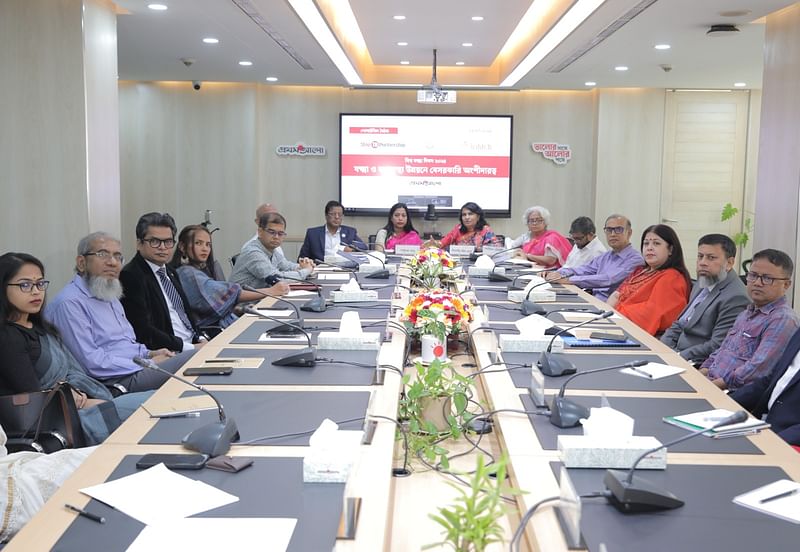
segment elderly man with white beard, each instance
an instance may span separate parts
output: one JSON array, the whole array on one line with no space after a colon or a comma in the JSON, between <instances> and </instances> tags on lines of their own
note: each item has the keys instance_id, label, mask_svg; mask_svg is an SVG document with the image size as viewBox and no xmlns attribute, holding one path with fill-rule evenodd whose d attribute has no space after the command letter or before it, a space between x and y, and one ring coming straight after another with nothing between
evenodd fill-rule
<instances>
[{"instance_id":1,"label":"elderly man with white beard","mask_svg":"<svg viewBox=\"0 0 800 552\"><path fill-rule=\"evenodd\" d=\"M159 388L169 377L154 370L144 370L133 362L134 356L149 358L171 373L176 372L194 351L177 354L166 349L151 350L136 341L134 330L127 319L120 301L124 291L118 278L124 261L118 239L104 232L95 232L80 240L76 260L76 275L45 309L45 318L57 328L66 346L88 373L105 384L113 393L146 391Z\"/></svg>"}]
</instances>

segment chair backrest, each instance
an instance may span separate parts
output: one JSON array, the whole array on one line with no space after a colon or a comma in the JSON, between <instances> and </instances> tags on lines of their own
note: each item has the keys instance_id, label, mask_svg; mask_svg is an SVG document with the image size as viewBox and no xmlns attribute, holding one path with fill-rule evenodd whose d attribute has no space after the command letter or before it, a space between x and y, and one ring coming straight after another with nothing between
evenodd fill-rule
<instances>
[{"instance_id":1,"label":"chair backrest","mask_svg":"<svg viewBox=\"0 0 800 552\"><path fill-rule=\"evenodd\" d=\"M239 254L238 253L230 257L229 261L232 267L234 267Z\"/></svg>"}]
</instances>

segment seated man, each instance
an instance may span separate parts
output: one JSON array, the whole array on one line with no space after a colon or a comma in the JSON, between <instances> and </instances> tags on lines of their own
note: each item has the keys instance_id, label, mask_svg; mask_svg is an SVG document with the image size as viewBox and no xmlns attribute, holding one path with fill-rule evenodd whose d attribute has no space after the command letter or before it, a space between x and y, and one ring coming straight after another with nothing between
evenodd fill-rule
<instances>
[{"instance_id":1,"label":"seated man","mask_svg":"<svg viewBox=\"0 0 800 552\"><path fill-rule=\"evenodd\" d=\"M300 263L293 263L287 260L281 251L280 246L285 236L286 221L280 213L270 212L261 216L258 232L256 237L249 240L242 248L231 275L230 280L238 284L259 288L271 286L283 278L290 280L303 280L314 271L314 263L310 259L300 258Z\"/></svg>"},{"instance_id":2,"label":"seated man","mask_svg":"<svg viewBox=\"0 0 800 552\"><path fill-rule=\"evenodd\" d=\"M357 249L366 250L367 246L358 236L355 228L342 225L344 210L342 204L337 201L333 200L327 203L325 207L326 224L319 227L308 228L299 253L299 258L309 258L315 261L324 261L326 255L331 257L340 251L353 251L351 244Z\"/></svg>"},{"instance_id":3,"label":"seated man","mask_svg":"<svg viewBox=\"0 0 800 552\"><path fill-rule=\"evenodd\" d=\"M543 276L549 281L568 284L573 284L582 288L591 290L593 294L601 300L606 301L619 284L638 267L644 264L643 256L631 245L632 226L629 219L623 215L612 214L606 221L604 229L607 241L611 250L596 257L586 264L573 268L562 268L555 272L544 273Z\"/></svg>"},{"instance_id":4,"label":"seated man","mask_svg":"<svg viewBox=\"0 0 800 552\"><path fill-rule=\"evenodd\" d=\"M588 217L582 216L577 218L572 222L569 230L569 234L574 243L573 247L561 268L575 268L587 264L593 259L605 253L607 249L596 235L596 228L594 222Z\"/></svg>"},{"instance_id":5,"label":"seated man","mask_svg":"<svg viewBox=\"0 0 800 552\"><path fill-rule=\"evenodd\" d=\"M166 348L175 352L197 349L206 342L188 313L188 303L177 275L171 267L166 266L172 257L177 229L173 218L165 213L152 212L141 216L136 225L137 255L123 267L120 276L124 294L121 300L126 315L135 332L137 340L151 350Z\"/></svg>"},{"instance_id":6,"label":"seated man","mask_svg":"<svg viewBox=\"0 0 800 552\"><path fill-rule=\"evenodd\" d=\"M771 429L791 445L800 446L800 331L796 331L769 374L761 377L731 393L730 396L755 416L771 424Z\"/></svg>"},{"instance_id":7,"label":"seated man","mask_svg":"<svg viewBox=\"0 0 800 552\"><path fill-rule=\"evenodd\" d=\"M163 368L174 374L192 353L182 353L177 356L168 349L151 350L137 341L134 331L126 317L121 303L122 289L119 276L124 260L121 252L119 240L103 232L94 232L79 241L76 262L76 275L45 309L45 316L58 330L66 346L88 373L112 389L120 384L129 392L145 391L158 388L169 378L165 374L152 370L144 370L133 362L133 357L151 358Z\"/></svg>"},{"instance_id":8,"label":"seated man","mask_svg":"<svg viewBox=\"0 0 800 552\"><path fill-rule=\"evenodd\" d=\"M790 288L793 262L784 252L772 249L765 249L755 254L747 276L747 288L752 304L740 313L721 345L701 366L701 371L720 388L735 390L761 377L767 376L780 357L791 337L800 325L798 318L785 298L786 291Z\"/></svg>"},{"instance_id":9,"label":"seated man","mask_svg":"<svg viewBox=\"0 0 800 552\"><path fill-rule=\"evenodd\" d=\"M721 234L709 234L700 238L698 243L697 264L697 280L690 295L689 303L678 318L662 336L661 341L680 353L682 357L697 364L701 363L719 347L739 314L749 303L746 289L733 267L735 262L736 246L730 238Z\"/></svg>"}]
</instances>

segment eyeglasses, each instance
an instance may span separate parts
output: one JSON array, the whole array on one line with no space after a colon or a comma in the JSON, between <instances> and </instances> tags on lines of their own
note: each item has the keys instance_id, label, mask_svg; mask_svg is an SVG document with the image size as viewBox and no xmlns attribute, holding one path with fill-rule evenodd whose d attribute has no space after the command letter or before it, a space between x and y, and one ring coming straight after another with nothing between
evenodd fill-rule
<instances>
[{"instance_id":1,"label":"eyeglasses","mask_svg":"<svg viewBox=\"0 0 800 552\"><path fill-rule=\"evenodd\" d=\"M139 241L147 244L153 248L165 248L169 249L175 246L175 240L172 238L166 239L150 238L146 238Z\"/></svg>"},{"instance_id":2,"label":"eyeglasses","mask_svg":"<svg viewBox=\"0 0 800 552\"><path fill-rule=\"evenodd\" d=\"M51 281L45 280L39 280L35 282L31 281L23 281L15 283L10 283L6 285L13 286L17 286L22 292L27 293L31 293L35 286L39 291L45 291L48 287Z\"/></svg>"},{"instance_id":3,"label":"eyeglasses","mask_svg":"<svg viewBox=\"0 0 800 552\"><path fill-rule=\"evenodd\" d=\"M545 222L543 218L534 218L532 219L528 219L527 222L529 224L541 224Z\"/></svg>"},{"instance_id":4,"label":"eyeglasses","mask_svg":"<svg viewBox=\"0 0 800 552\"><path fill-rule=\"evenodd\" d=\"M84 257L91 256L95 256L103 261L107 261L108 259L112 259L118 263L123 264L125 260L124 256L120 253L111 253L105 250L100 250L96 252L90 252L83 254Z\"/></svg>"},{"instance_id":5,"label":"eyeglasses","mask_svg":"<svg viewBox=\"0 0 800 552\"><path fill-rule=\"evenodd\" d=\"M624 226L620 226L610 227L606 226L608 227L604 227L604 232L607 234L621 234L625 231L625 227Z\"/></svg>"},{"instance_id":6,"label":"eyeglasses","mask_svg":"<svg viewBox=\"0 0 800 552\"><path fill-rule=\"evenodd\" d=\"M343 218L343 213L335 212L328 212L327 214L326 212L326 217L335 218Z\"/></svg>"},{"instance_id":7,"label":"eyeglasses","mask_svg":"<svg viewBox=\"0 0 800 552\"><path fill-rule=\"evenodd\" d=\"M570 238L575 242L581 242L587 239L587 236L585 235L570 234Z\"/></svg>"},{"instance_id":8,"label":"eyeglasses","mask_svg":"<svg viewBox=\"0 0 800 552\"><path fill-rule=\"evenodd\" d=\"M264 228L260 228L269 235L273 237L277 237L282 238L288 235L285 231L277 231L272 229Z\"/></svg>"},{"instance_id":9,"label":"eyeglasses","mask_svg":"<svg viewBox=\"0 0 800 552\"><path fill-rule=\"evenodd\" d=\"M786 277L781 278L779 277L774 277L753 272L747 272L746 279L748 283L753 283L760 279L763 285L768 286L772 285L775 281L790 280L790 278Z\"/></svg>"}]
</instances>

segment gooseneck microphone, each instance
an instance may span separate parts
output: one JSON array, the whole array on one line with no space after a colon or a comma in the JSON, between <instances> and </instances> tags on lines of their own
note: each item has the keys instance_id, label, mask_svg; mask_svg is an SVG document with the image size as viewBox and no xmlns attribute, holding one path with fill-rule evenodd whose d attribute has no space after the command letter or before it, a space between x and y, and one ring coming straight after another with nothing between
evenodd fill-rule
<instances>
[{"instance_id":1,"label":"gooseneck microphone","mask_svg":"<svg viewBox=\"0 0 800 552\"><path fill-rule=\"evenodd\" d=\"M291 277L283 276L283 279L294 281L304 284L313 286L317 292L317 296L307 301L300 306L300 310L311 312L325 312L327 309L327 303L322 294L322 287L318 284L301 279Z\"/></svg>"},{"instance_id":2,"label":"gooseneck microphone","mask_svg":"<svg viewBox=\"0 0 800 552\"><path fill-rule=\"evenodd\" d=\"M140 357L133 357L133 362L139 366L160 372L202 392L211 397L217 407L219 421L198 428L185 436L181 441L184 447L214 457L222 455L229 451L232 442L240 440L237 426L234 420L226 417L223 406L213 394L204 388L194 383L172 373L160 367L151 360Z\"/></svg>"},{"instance_id":3,"label":"gooseneck microphone","mask_svg":"<svg viewBox=\"0 0 800 552\"><path fill-rule=\"evenodd\" d=\"M556 377L575 373L576 369L573 363L561 355L551 352L554 341L559 336L584 325L612 316L614 312L610 310L605 311L590 319L561 330L554 335L550 341L546 350L541 353L538 363L541 372L546 375Z\"/></svg>"},{"instance_id":4,"label":"gooseneck microphone","mask_svg":"<svg viewBox=\"0 0 800 552\"><path fill-rule=\"evenodd\" d=\"M378 256L360 247L354 243L348 243L347 246L357 251L377 260L381 263L382 269L367 274L364 278L375 279L387 279L391 276L389 272L386 268L386 263Z\"/></svg>"},{"instance_id":5,"label":"gooseneck microphone","mask_svg":"<svg viewBox=\"0 0 800 552\"><path fill-rule=\"evenodd\" d=\"M577 426L581 418L588 418L590 414L590 409L584 406L565 398L564 397L567 385L574 379L584 375L620 369L641 367L649 363L647 360L635 360L627 363L606 367L583 371L575 374L566 379L560 388L558 393L553 399L551 406L550 422L554 425L561 428L568 428Z\"/></svg>"},{"instance_id":6,"label":"gooseneck microphone","mask_svg":"<svg viewBox=\"0 0 800 552\"><path fill-rule=\"evenodd\" d=\"M285 303L291 306L295 313L295 317L300 321L302 321L302 318L299 312L297 305L279 296L274 295L263 292L249 285L244 284L240 286L242 289L267 297L272 298L283 303Z\"/></svg>"},{"instance_id":7,"label":"gooseneck microphone","mask_svg":"<svg viewBox=\"0 0 800 552\"><path fill-rule=\"evenodd\" d=\"M545 315L547 312L545 308L530 300L529 298L534 289L535 289L546 284L550 284L550 282L546 280L534 285L528 290L521 305L521 313L526 316L533 314Z\"/></svg>"},{"instance_id":8,"label":"gooseneck microphone","mask_svg":"<svg viewBox=\"0 0 800 552\"><path fill-rule=\"evenodd\" d=\"M304 367L313 367L316 363L316 358L315 351L312 345L312 340L310 334L303 328L297 325L264 314L249 306L243 309L250 314L289 326L303 333L307 340L307 347L299 351L272 361L272 365L281 366Z\"/></svg>"},{"instance_id":9,"label":"gooseneck microphone","mask_svg":"<svg viewBox=\"0 0 800 552\"><path fill-rule=\"evenodd\" d=\"M496 263L488 274L488 280L494 282L512 282L512 278L509 277L504 274L500 274L496 272L497 266ZM503 253L510 251L516 250L521 248L521 246L515 246L517 247L506 248L488 255L489 258L493 260L497 256Z\"/></svg>"},{"instance_id":10,"label":"gooseneck microphone","mask_svg":"<svg viewBox=\"0 0 800 552\"><path fill-rule=\"evenodd\" d=\"M604 480L606 490L604 494L609 503L623 513L627 514L672 509L683 506L684 502L668 491L660 489L641 478L634 476L634 472L643 458L657 451L690 439L710 430L733 424L744 422L749 417L745 410L740 410L708 428L697 430L647 451L638 457L629 470L607 470Z\"/></svg>"}]
</instances>

